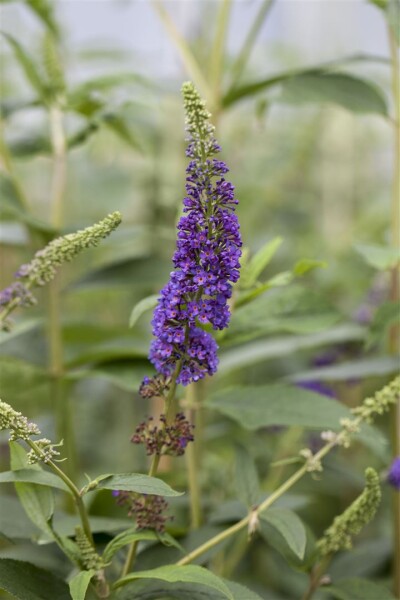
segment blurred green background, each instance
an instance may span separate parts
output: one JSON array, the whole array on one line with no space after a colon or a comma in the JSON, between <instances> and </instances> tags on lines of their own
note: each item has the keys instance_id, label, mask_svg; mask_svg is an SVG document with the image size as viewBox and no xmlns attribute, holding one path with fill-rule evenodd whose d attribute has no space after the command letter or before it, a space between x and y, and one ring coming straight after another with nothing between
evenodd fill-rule
<instances>
[{"instance_id":1,"label":"blurred green background","mask_svg":"<svg viewBox=\"0 0 400 600\"><path fill-rule=\"evenodd\" d=\"M238 311L226 336L220 339L221 370L206 386L208 395L234 384L267 384L290 379L323 380L337 398L351 406L384 381L396 368L387 351L387 320L374 321L374 314L389 298L389 265L376 269L375 253L389 244L393 155L389 52L384 17L373 2L245 1L179 1L160 3L120 0L113 2L5 2L1 5L2 29L22 46L2 36L2 201L0 288L10 284L16 269L55 234L50 217L53 159L51 153L48 107L33 83L26 56L51 85L61 64L66 87L59 92L69 149L60 234L86 226L117 209L123 214L123 224L98 248L85 253L60 273L60 303L66 395L69 407L64 428L76 442L75 472L145 471L146 456L128 442L134 428L150 408L136 393L142 377L153 372L146 358L151 337L150 312L143 314L132 329L127 326L133 305L159 290L168 279L175 242L175 228L184 195L184 118L179 90L183 81L193 79L214 113L218 139L239 199L238 211L244 244L253 253L278 236L284 240L263 273L262 282L291 269L299 259L314 259L325 263L287 285L279 286ZM48 438L57 436L49 373L47 297L43 289L37 307L15 314L14 330L0 337L0 378L2 398L38 422ZM271 472L266 465L272 459L286 456L309 441L310 433L301 429L246 431L229 418L207 410L205 434L209 451L203 462L204 505L213 509L232 497L232 439L241 440L254 455L268 490L287 472ZM300 512L318 533L360 488L360 470L370 463L383 470L389 458L388 447L377 454L356 445L350 457L334 456L318 485L308 481L298 486ZM271 576L277 568L289 573L288 567L258 542L240 563L239 575L246 580L257 578L253 589L269 590L268 598L295 598L303 575ZM390 538L389 493L380 517L362 541L353 563L334 567L352 574L389 578ZM91 510L94 514L122 514L105 493L98 495ZM184 486L184 463L165 476ZM24 541L20 549L4 546L3 555L22 555L29 543ZM7 437L1 437L3 468L7 468ZM185 519L185 506L177 506L176 529ZM324 362L333 370L319 377L314 368ZM53 35L54 62L44 39ZM318 511L307 500L311 487ZM22 195L27 204L21 208L17 197Z\"/></svg>"}]
</instances>

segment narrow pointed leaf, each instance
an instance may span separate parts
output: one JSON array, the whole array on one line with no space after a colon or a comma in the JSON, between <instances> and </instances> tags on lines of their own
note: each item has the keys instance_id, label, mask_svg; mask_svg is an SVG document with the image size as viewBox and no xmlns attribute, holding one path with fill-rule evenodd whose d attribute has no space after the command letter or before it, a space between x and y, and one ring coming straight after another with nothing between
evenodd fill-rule
<instances>
[{"instance_id":1,"label":"narrow pointed leaf","mask_svg":"<svg viewBox=\"0 0 400 600\"><path fill-rule=\"evenodd\" d=\"M147 297L143 299L135 305L131 313L129 321L129 327L133 327L141 316L147 311L153 309L156 305L159 297L158 293L157 295L152 295Z\"/></svg>"},{"instance_id":2,"label":"narrow pointed leaf","mask_svg":"<svg viewBox=\"0 0 400 600\"><path fill-rule=\"evenodd\" d=\"M225 583L210 571L201 567L192 565L186 566L178 566L173 565L156 568L148 571L139 571L131 574L117 581L114 587L117 588L123 586L136 579L160 579L164 581L172 583L176 582L197 583L218 591L227 599L234 600L234 596Z\"/></svg>"},{"instance_id":3,"label":"narrow pointed leaf","mask_svg":"<svg viewBox=\"0 0 400 600\"><path fill-rule=\"evenodd\" d=\"M69 588L72 600L85 600L87 590L89 586L90 581L95 573L94 569L87 571L81 571L70 580L69 584Z\"/></svg>"},{"instance_id":4,"label":"narrow pointed leaf","mask_svg":"<svg viewBox=\"0 0 400 600\"><path fill-rule=\"evenodd\" d=\"M287 509L273 508L260 515L261 522L260 526L263 537L275 548L284 555L286 546L300 559L304 558L307 540L306 530L300 518L293 512Z\"/></svg>"},{"instance_id":5,"label":"narrow pointed leaf","mask_svg":"<svg viewBox=\"0 0 400 600\"><path fill-rule=\"evenodd\" d=\"M51 534L51 530L49 522L53 515L54 511L54 499L52 490L44 486L31 483L24 483L16 482L15 487L22 505L27 515L35 525L45 532ZM16 442L10 442L11 466L13 470L26 469L28 466L25 450ZM39 465L32 465L32 470L41 471Z\"/></svg>"},{"instance_id":6,"label":"narrow pointed leaf","mask_svg":"<svg viewBox=\"0 0 400 600\"><path fill-rule=\"evenodd\" d=\"M121 473L123 474L107 475L100 476L101 479L95 489L103 489L129 491L151 495L170 496L180 496L182 493L175 491L167 484L162 480L155 477L151 477L146 475L134 473Z\"/></svg>"},{"instance_id":7,"label":"narrow pointed leaf","mask_svg":"<svg viewBox=\"0 0 400 600\"><path fill-rule=\"evenodd\" d=\"M28 81L29 81L33 89L39 94L42 99L46 97L46 87L42 80L42 78L36 66L30 57L30 53L24 49L22 45L12 36L9 33L1 32L11 47L17 60L22 68Z\"/></svg>"},{"instance_id":8,"label":"narrow pointed leaf","mask_svg":"<svg viewBox=\"0 0 400 600\"><path fill-rule=\"evenodd\" d=\"M0 473L0 483L14 483L18 482L27 483L33 483L38 485L56 488L69 492L67 486L53 473L42 470L37 470L33 468L26 469L20 469L12 471L7 471Z\"/></svg>"}]
</instances>

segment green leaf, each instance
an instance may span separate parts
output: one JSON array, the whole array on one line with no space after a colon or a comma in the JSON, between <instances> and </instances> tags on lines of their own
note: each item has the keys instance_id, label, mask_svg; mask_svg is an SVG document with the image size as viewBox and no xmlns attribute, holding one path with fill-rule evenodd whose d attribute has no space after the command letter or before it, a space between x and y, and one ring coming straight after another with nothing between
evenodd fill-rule
<instances>
[{"instance_id":1,"label":"green leaf","mask_svg":"<svg viewBox=\"0 0 400 600\"><path fill-rule=\"evenodd\" d=\"M288 83L297 78L297 81L310 76L321 80L325 86L325 95L324 100L329 95L334 101L345 102L349 103L349 99L344 93L346 87L345 83L341 92L334 90L332 84L334 80L330 80L327 86L323 78L331 76L348 77L354 80L353 86L351 83L347 85L348 90L358 94L366 91L367 100L365 103L373 112L377 111L380 115L383 109L387 115L385 102L380 92L374 87L368 83L353 76L348 76L345 74L329 73L327 69L335 67L335 63L331 62L320 65L307 69L292 70L258 81L231 88L224 97L222 104L226 107L242 99L270 89L277 86L283 86ZM340 63L360 61L372 61L387 62L387 60L377 56L357 55L353 55L341 60Z\"/></svg>"},{"instance_id":2,"label":"green leaf","mask_svg":"<svg viewBox=\"0 0 400 600\"><path fill-rule=\"evenodd\" d=\"M269 263L272 258L283 241L281 237L277 237L268 242L261 248L257 252L250 260L241 273L240 286L244 288L252 287L256 282L263 271Z\"/></svg>"},{"instance_id":3,"label":"green leaf","mask_svg":"<svg viewBox=\"0 0 400 600\"><path fill-rule=\"evenodd\" d=\"M300 259L295 265L293 269L294 276L302 276L316 268L326 268L327 263L323 261L312 259Z\"/></svg>"},{"instance_id":4,"label":"green leaf","mask_svg":"<svg viewBox=\"0 0 400 600\"><path fill-rule=\"evenodd\" d=\"M395 600L395 598L388 589L371 581L354 578L350 578L339 581L333 585L322 588L329 592L335 599L340 600Z\"/></svg>"},{"instance_id":5,"label":"green leaf","mask_svg":"<svg viewBox=\"0 0 400 600\"><path fill-rule=\"evenodd\" d=\"M30 83L32 87L39 95L43 100L46 96L46 87L36 66L30 57L30 53L24 49L20 43L12 36L4 32L1 32L13 50L15 56L23 70L27 79Z\"/></svg>"},{"instance_id":6,"label":"green leaf","mask_svg":"<svg viewBox=\"0 0 400 600\"><path fill-rule=\"evenodd\" d=\"M0 558L0 590L7 592L19 600L71 600L67 584L63 581L51 573L34 565L24 561Z\"/></svg>"},{"instance_id":7,"label":"green leaf","mask_svg":"<svg viewBox=\"0 0 400 600\"><path fill-rule=\"evenodd\" d=\"M168 600L222 600L227 597L223 593L200 584L190 583L165 583L159 584L156 580L151 582L143 580L136 580L119 591L118 597L121 600L157 600L168 597ZM248 588L238 583L222 579L232 594L235 600L263 600L260 596Z\"/></svg>"},{"instance_id":8,"label":"green leaf","mask_svg":"<svg viewBox=\"0 0 400 600\"><path fill-rule=\"evenodd\" d=\"M254 461L246 449L243 446L235 445L235 485L238 498L250 509L259 502L260 491L259 480Z\"/></svg>"},{"instance_id":9,"label":"green leaf","mask_svg":"<svg viewBox=\"0 0 400 600\"><path fill-rule=\"evenodd\" d=\"M69 590L73 600L85 600L86 593L89 586L91 580L96 571L94 570L87 571L81 571L70 580L69 585Z\"/></svg>"},{"instance_id":10,"label":"green leaf","mask_svg":"<svg viewBox=\"0 0 400 600\"><path fill-rule=\"evenodd\" d=\"M183 494L174 490L162 480L157 478L146 475L134 473L121 473L123 474L108 475L108 474L99 476L95 481L99 481L95 489L102 489L115 490L130 491L144 494L164 496L179 496Z\"/></svg>"},{"instance_id":11,"label":"green leaf","mask_svg":"<svg viewBox=\"0 0 400 600\"><path fill-rule=\"evenodd\" d=\"M123 586L136 579L160 579L167 582L183 582L200 584L219 592L226 598L234 600L234 597L225 583L210 571L202 567L193 565L185 566L180 566L170 565L146 571L132 573L116 582L113 587L117 588Z\"/></svg>"},{"instance_id":12,"label":"green leaf","mask_svg":"<svg viewBox=\"0 0 400 600\"><path fill-rule=\"evenodd\" d=\"M374 376L381 376L397 372L399 364L397 359L392 356L382 356L378 357L365 358L310 370L298 373L290 377L291 380L297 382L314 380L337 381L344 381L356 378L366 378Z\"/></svg>"},{"instance_id":13,"label":"green leaf","mask_svg":"<svg viewBox=\"0 0 400 600\"><path fill-rule=\"evenodd\" d=\"M131 313L129 321L129 327L131 328L135 325L138 320L145 312L154 308L157 304L159 298L159 294L155 295L152 295L145 298L138 302L134 307Z\"/></svg>"},{"instance_id":14,"label":"green leaf","mask_svg":"<svg viewBox=\"0 0 400 600\"><path fill-rule=\"evenodd\" d=\"M33 483L39 485L56 488L68 492L70 491L60 478L59 478L54 474L50 472L29 468L27 469L20 469L12 471L7 471L0 473L0 483L8 483L12 482Z\"/></svg>"},{"instance_id":15,"label":"green leaf","mask_svg":"<svg viewBox=\"0 0 400 600\"><path fill-rule=\"evenodd\" d=\"M308 289L298 284L273 290L248 304L241 306L234 311L229 329L223 339L225 344L240 343L271 333L281 331L293 333L311 333L332 326L340 316L332 306L330 300L319 293ZM265 284L271 286L271 280ZM244 303L239 296L240 304Z\"/></svg>"},{"instance_id":16,"label":"green leaf","mask_svg":"<svg viewBox=\"0 0 400 600\"><path fill-rule=\"evenodd\" d=\"M51 528L49 524L54 512L54 499L52 490L42 485L16 482L15 487L22 505L27 515L35 525L45 532L51 534ZM11 469L15 471L28 467L27 459L25 450L16 442L10 442ZM39 472L42 469L37 465L31 465L31 469Z\"/></svg>"},{"instance_id":17,"label":"green leaf","mask_svg":"<svg viewBox=\"0 0 400 600\"><path fill-rule=\"evenodd\" d=\"M282 384L274 384L272 385L250 386L241 386L231 387L213 394L207 402L207 406L233 419L247 429L254 430L273 425L292 426L300 426L313 429L332 429L336 430L340 428L339 420L344 417L349 416L349 410L344 406L326 397L299 387Z\"/></svg>"},{"instance_id":18,"label":"green leaf","mask_svg":"<svg viewBox=\"0 0 400 600\"><path fill-rule=\"evenodd\" d=\"M400 312L398 302L386 302L379 306L373 318L367 338L366 343L366 347L367 349L376 344L384 343L388 334L393 326L399 323L400 319Z\"/></svg>"},{"instance_id":19,"label":"green leaf","mask_svg":"<svg viewBox=\"0 0 400 600\"><path fill-rule=\"evenodd\" d=\"M400 262L400 250L395 248L378 245L356 244L354 247L356 251L360 254L369 265L379 270L385 270L393 268Z\"/></svg>"},{"instance_id":20,"label":"green leaf","mask_svg":"<svg viewBox=\"0 0 400 600\"><path fill-rule=\"evenodd\" d=\"M122 140L126 143L133 149L142 153L143 149L141 144L127 124L121 116L115 113L107 113L101 116L101 121L110 129Z\"/></svg>"},{"instance_id":21,"label":"green leaf","mask_svg":"<svg viewBox=\"0 0 400 600\"><path fill-rule=\"evenodd\" d=\"M59 29L55 19L52 5L49 0L25 0L26 3L48 29L56 38L59 36Z\"/></svg>"},{"instance_id":22,"label":"green leaf","mask_svg":"<svg viewBox=\"0 0 400 600\"><path fill-rule=\"evenodd\" d=\"M89 369L80 369L69 373L68 378L72 380L76 380L98 378L106 380L119 388L127 391L137 393L143 379L149 372L149 365L147 361L143 360L119 360L117 361L102 363Z\"/></svg>"},{"instance_id":23,"label":"green leaf","mask_svg":"<svg viewBox=\"0 0 400 600\"><path fill-rule=\"evenodd\" d=\"M269 359L276 359L280 357L295 353L303 349L311 348L348 341L362 341L365 337L365 332L362 327L352 324L346 324L340 326L308 335L285 336L260 340L246 344L241 345L236 348L226 350L220 354L219 374L225 375L231 372L251 366Z\"/></svg>"},{"instance_id":24,"label":"green leaf","mask_svg":"<svg viewBox=\"0 0 400 600\"><path fill-rule=\"evenodd\" d=\"M6 174L4 173L0 173L0 195L1 199L0 218L4 220L11 220L23 223L31 229L47 234L53 234L55 231L53 227L45 222L33 216L24 209L15 181Z\"/></svg>"},{"instance_id":25,"label":"green leaf","mask_svg":"<svg viewBox=\"0 0 400 600\"><path fill-rule=\"evenodd\" d=\"M306 547L307 539L306 531L300 518L293 512L287 509L275 508L268 510L260 515L261 523L260 525L263 537L274 547L280 552L284 554L285 550L282 546L287 546L301 561L304 557ZM275 535L270 531L274 529Z\"/></svg>"},{"instance_id":26,"label":"green leaf","mask_svg":"<svg viewBox=\"0 0 400 600\"><path fill-rule=\"evenodd\" d=\"M39 530L28 518L21 505L19 499L15 496L2 495L1 496L0 525L0 533L9 539L31 539L35 537L39 534Z\"/></svg>"},{"instance_id":27,"label":"green leaf","mask_svg":"<svg viewBox=\"0 0 400 600\"><path fill-rule=\"evenodd\" d=\"M290 78L283 82L281 94L277 101L297 105L308 103L334 103L356 113L373 113L386 116L388 112L386 101L380 89L373 83L349 74L320 72L321 73L308 73Z\"/></svg>"},{"instance_id":28,"label":"green leaf","mask_svg":"<svg viewBox=\"0 0 400 600\"><path fill-rule=\"evenodd\" d=\"M178 542L167 533L160 534L152 530L143 530L139 531L135 528L133 528L128 530L124 531L109 542L104 550L102 557L105 563L110 562L114 555L123 547L133 542L148 540L153 541L158 541L167 546L174 546L181 550L184 554L185 552Z\"/></svg>"}]
</instances>

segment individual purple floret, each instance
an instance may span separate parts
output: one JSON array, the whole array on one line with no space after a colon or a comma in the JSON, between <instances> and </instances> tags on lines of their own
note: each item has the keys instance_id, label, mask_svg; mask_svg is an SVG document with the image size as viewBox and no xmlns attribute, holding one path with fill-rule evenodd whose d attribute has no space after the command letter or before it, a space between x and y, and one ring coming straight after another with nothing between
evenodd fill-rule
<instances>
[{"instance_id":1,"label":"individual purple floret","mask_svg":"<svg viewBox=\"0 0 400 600\"><path fill-rule=\"evenodd\" d=\"M237 201L234 197L234 186L223 178L228 170L226 164L212 157L221 150L214 137L214 128L209 122L210 114L204 109L204 103L191 83L183 85L183 95L187 118L188 146L186 153L191 159L187 168L186 187L187 195L184 200L184 214L179 221L177 246L173 259L175 269L171 272L170 280L161 292L152 323L155 339L150 348L150 359L159 373L170 377L176 370L176 382L186 385L202 378L207 374L212 375L218 369L217 346L214 338L201 327L209 324L216 330L226 328L230 317L228 302L232 292L232 284L238 280L242 245L237 217L234 212Z\"/></svg>"},{"instance_id":2,"label":"individual purple floret","mask_svg":"<svg viewBox=\"0 0 400 600\"><path fill-rule=\"evenodd\" d=\"M393 461L389 470L388 477L388 482L394 487L398 490L400 490L400 455L393 460Z\"/></svg>"}]
</instances>

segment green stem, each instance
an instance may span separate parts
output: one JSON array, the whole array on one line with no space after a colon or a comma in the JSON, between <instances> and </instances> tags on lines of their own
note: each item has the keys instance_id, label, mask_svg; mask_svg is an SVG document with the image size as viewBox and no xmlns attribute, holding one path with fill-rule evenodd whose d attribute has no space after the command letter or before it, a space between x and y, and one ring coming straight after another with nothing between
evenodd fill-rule
<instances>
[{"instance_id":1,"label":"green stem","mask_svg":"<svg viewBox=\"0 0 400 600\"><path fill-rule=\"evenodd\" d=\"M218 534L188 554L177 563L177 565L185 565L192 562L200 556L223 541L229 538L236 533L249 526L250 519L258 518L260 514L266 510L284 494L288 490L308 472L308 464L306 463L299 469L262 503L253 511L241 520L224 531ZM321 460L335 446L340 443L341 437L345 434L338 434L336 441L332 441L323 446L320 451L315 454L314 459L317 461Z\"/></svg>"},{"instance_id":2,"label":"green stem","mask_svg":"<svg viewBox=\"0 0 400 600\"><path fill-rule=\"evenodd\" d=\"M61 470L52 460L46 460L46 463L65 484L71 492L74 499L77 510L86 536L92 545L95 547L88 516L82 497L79 490L68 476L68 475ZM30 439L26 439L27 443L41 459L45 459L45 455L35 442Z\"/></svg>"},{"instance_id":3,"label":"green stem","mask_svg":"<svg viewBox=\"0 0 400 600\"><path fill-rule=\"evenodd\" d=\"M394 105L394 167L392 197L392 244L395 249L400 250L400 76L399 53L395 35L388 23L388 35L392 67L392 89ZM400 598L400 494L393 492L393 514L394 526L393 530L394 542L394 561L393 565L394 577L394 596ZM394 457L400 456L400 401L393 407L392 426L392 447ZM391 277L391 300L399 304L400 294L399 269L396 265L392 270ZM393 326L390 333L390 351L397 356L399 349L399 338L400 332L398 326Z\"/></svg>"},{"instance_id":4,"label":"green stem","mask_svg":"<svg viewBox=\"0 0 400 600\"><path fill-rule=\"evenodd\" d=\"M170 37L179 51L183 63L186 68L189 75L199 90L202 96L208 100L209 104L212 103L212 96L210 88L207 82L195 57L183 36L180 34L169 14L161 2L157 0L152 0L152 4Z\"/></svg>"},{"instance_id":5,"label":"green stem","mask_svg":"<svg viewBox=\"0 0 400 600\"><path fill-rule=\"evenodd\" d=\"M260 7L260 8L247 35L242 48L239 53L236 60L233 65L232 70L232 78L231 87L233 88L240 78L247 63L257 37L268 13L272 7L274 0L264 0Z\"/></svg>"},{"instance_id":6,"label":"green stem","mask_svg":"<svg viewBox=\"0 0 400 600\"><path fill-rule=\"evenodd\" d=\"M325 572L331 560L331 556L326 556L315 568L310 575L310 580L309 585L307 589L302 598L302 600L311 600L315 592L317 591L321 584L321 579Z\"/></svg>"},{"instance_id":7,"label":"green stem","mask_svg":"<svg viewBox=\"0 0 400 600\"><path fill-rule=\"evenodd\" d=\"M210 54L210 74L211 82L214 98L214 107L213 112L215 121L216 113L220 105L221 78L224 54L224 49L226 34L231 6L231 0L222 0L222 2L218 14L216 31L213 45Z\"/></svg>"},{"instance_id":8,"label":"green stem","mask_svg":"<svg viewBox=\"0 0 400 600\"><path fill-rule=\"evenodd\" d=\"M187 388L186 401L186 405L189 409L188 414L188 418L191 423L196 426L196 433L195 441L189 444L186 449L186 461L188 473L188 480L191 516L191 525L194 530L201 525L202 518L202 514L200 496L200 489L198 477L199 469L199 450L201 443L201 431L197 427L199 420L197 418L200 408L200 404L198 396L198 384L192 383Z\"/></svg>"},{"instance_id":9,"label":"green stem","mask_svg":"<svg viewBox=\"0 0 400 600\"><path fill-rule=\"evenodd\" d=\"M171 378L170 387L167 395L165 399L166 424L169 424L173 418L173 414L175 407L175 393L177 385L176 381L180 373L182 366L182 358L177 363L175 370ZM131 570L135 560L138 542L132 542L129 548L125 562L121 573L121 577L126 576ZM160 459L160 455L154 454L148 475L151 476L155 476L157 472Z\"/></svg>"},{"instance_id":10,"label":"green stem","mask_svg":"<svg viewBox=\"0 0 400 600\"><path fill-rule=\"evenodd\" d=\"M52 380L52 399L54 404L57 436L64 440L66 456L68 460L66 468L70 477L75 480L75 453L73 439L73 429L71 424L72 418L68 399L65 392L61 314L61 298L60 281L57 277L48 284L48 298L49 318L48 325L49 353L49 369ZM53 158L53 172L51 186L51 222L55 229L59 230L62 225L64 200L66 185L67 161L67 145L63 122L63 113L59 105L55 103L49 108L50 130Z\"/></svg>"}]
</instances>

